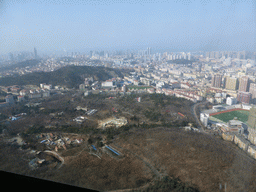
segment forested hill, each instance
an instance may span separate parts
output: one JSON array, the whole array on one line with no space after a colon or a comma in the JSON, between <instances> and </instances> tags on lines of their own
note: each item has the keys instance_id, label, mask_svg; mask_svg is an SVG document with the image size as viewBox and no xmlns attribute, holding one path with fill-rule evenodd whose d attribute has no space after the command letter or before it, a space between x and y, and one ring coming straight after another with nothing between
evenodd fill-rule
<instances>
[{"instance_id":1,"label":"forested hill","mask_svg":"<svg viewBox=\"0 0 256 192\"><path fill-rule=\"evenodd\" d=\"M80 84L84 82L84 78L87 77L94 77L95 80L100 80L100 81L119 76L119 77L123 77L123 73L119 69L115 69L102 67L80 66L67 66L52 72L37 72L15 77L8 77L0 78L0 85L2 86L21 85L27 85L29 84L38 85L41 83L45 83L55 85L64 85L70 88L76 87Z\"/></svg>"},{"instance_id":2,"label":"forested hill","mask_svg":"<svg viewBox=\"0 0 256 192\"><path fill-rule=\"evenodd\" d=\"M7 70L11 70L19 68L24 68L29 66L30 67L37 65L41 60L40 59L36 60L37 59L30 59L32 60L28 60L16 63L11 65L5 66L0 66L0 70L2 71Z\"/></svg>"}]
</instances>

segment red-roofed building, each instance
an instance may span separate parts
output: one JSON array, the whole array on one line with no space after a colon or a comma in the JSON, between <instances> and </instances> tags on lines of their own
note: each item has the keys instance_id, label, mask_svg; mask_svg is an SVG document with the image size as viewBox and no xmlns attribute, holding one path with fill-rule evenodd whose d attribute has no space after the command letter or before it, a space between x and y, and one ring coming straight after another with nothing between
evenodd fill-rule
<instances>
[{"instance_id":1,"label":"red-roofed building","mask_svg":"<svg viewBox=\"0 0 256 192\"><path fill-rule=\"evenodd\" d=\"M188 89L192 87L192 85L188 83L181 83L180 87L183 88Z\"/></svg>"},{"instance_id":2,"label":"red-roofed building","mask_svg":"<svg viewBox=\"0 0 256 192\"><path fill-rule=\"evenodd\" d=\"M251 96L252 94L248 92L245 92L239 91L237 95L237 101L238 101L242 103L249 104L251 100Z\"/></svg>"},{"instance_id":3,"label":"red-roofed building","mask_svg":"<svg viewBox=\"0 0 256 192\"><path fill-rule=\"evenodd\" d=\"M24 96L19 95L17 98L18 100L18 102L24 101L25 100Z\"/></svg>"},{"instance_id":4,"label":"red-roofed building","mask_svg":"<svg viewBox=\"0 0 256 192\"><path fill-rule=\"evenodd\" d=\"M20 90L21 89L17 86L13 86L10 88L11 92L13 92L18 93Z\"/></svg>"}]
</instances>

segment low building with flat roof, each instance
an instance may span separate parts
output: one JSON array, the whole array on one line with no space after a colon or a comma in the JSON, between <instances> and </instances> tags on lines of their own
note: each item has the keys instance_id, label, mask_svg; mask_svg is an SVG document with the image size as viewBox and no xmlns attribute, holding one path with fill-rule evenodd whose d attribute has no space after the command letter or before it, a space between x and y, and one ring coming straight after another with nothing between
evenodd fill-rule
<instances>
[{"instance_id":1,"label":"low building with flat roof","mask_svg":"<svg viewBox=\"0 0 256 192\"><path fill-rule=\"evenodd\" d=\"M248 151L248 148L250 144L250 142L245 139L245 138L239 135L235 135L234 138L234 143L237 145L239 145L237 146L245 151Z\"/></svg>"},{"instance_id":2,"label":"low building with flat roof","mask_svg":"<svg viewBox=\"0 0 256 192\"><path fill-rule=\"evenodd\" d=\"M234 134L229 132L223 132L222 134L222 138L225 140L233 142L234 138Z\"/></svg>"},{"instance_id":3,"label":"low building with flat roof","mask_svg":"<svg viewBox=\"0 0 256 192\"><path fill-rule=\"evenodd\" d=\"M248 152L255 160L256 158L256 146L255 145L251 145L249 146L248 147Z\"/></svg>"}]
</instances>

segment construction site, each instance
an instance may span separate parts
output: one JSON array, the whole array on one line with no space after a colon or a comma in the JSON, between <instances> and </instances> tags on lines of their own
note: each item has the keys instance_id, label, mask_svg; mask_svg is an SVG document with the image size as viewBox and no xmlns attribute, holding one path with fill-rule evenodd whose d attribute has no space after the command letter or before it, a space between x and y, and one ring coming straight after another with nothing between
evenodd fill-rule
<instances>
[{"instance_id":1,"label":"construction site","mask_svg":"<svg viewBox=\"0 0 256 192\"><path fill-rule=\"evenodd\" d=\"M220 185L226 184L228 191L241 191L247 185L248 192L256 188L254 181L255 177L256 165L255 161L249 156L241 151L237 150L236 146L232 145L228 142L219 139L206 134L194 131L190 132L180 129L154 128L156 129L139 129L124 133L114 139L111 144L106 144L104 136L102 138L83 135L68 135L57 136L52 132L52 137L62 137L67 149L60 147L58 151L50 150L35 153L35 157L31 159L30 164L36 164L33 169L39 169L45 166L49 166L53 170L51 178L58 181L64 181L69 184L100 190L108 191L120 189L133 189L144 190L154 181L169 175L180 178L182 182L190 182L193 186L197 186L200 191L217 191ZM75 139L84 141L74 143ZM45 138L41 138L37 141L40 143ZM102 145L98 145L98 141L105 143ZM68 146L73 142L76 146ZM73 171L77 174L72 175ZM43 175L47 173L40 172ZM69 140L65 139L66 136ZM53 139L53 142L57 141ZM237 171L242 169L243 171Z\"/></svg>"},{"instance_id":2,"label":"construction site","mask_svg":"<svg viewBox=\"0 0 256 192\"><path fill-rule=\"evenodd\" d=\"M55 169L59 169L63 164L67 164L66 160L72 158L76 157L83 153L86 153L90 155L94 156L100 159L105 154L114 159L119 160L125 157L123 153L116 149L112 146L106 144L106 138L93 138L86 135L74 134L62 133L64 134L56 133L41 133L34 136L37 143L34 143L37 149L35 150L27 151L28 156L31 160L29 162L29 167L33 170L43 167L47 166L48 168ZM18 141L22 144L27 144L19 138L15 138L8 141ZM92 139L88 142L88 138ZM100 141L101 145L98 144Z\"/></svg>"},{"instance_id":3,"label":"construction site","mask_svg":"<svg viewBox=\"0 0 256 192\"><path fill-rule=\"evenodd\" d=\"M105 129L110 127L114 127L118 128L127 124L128 122L126 118L124 117L116 118L118 117L110 117L112 118L108 118L103 120L99 120L98 123L99 126L97 127L100 128Z\"/></svg>"}]
</instances>

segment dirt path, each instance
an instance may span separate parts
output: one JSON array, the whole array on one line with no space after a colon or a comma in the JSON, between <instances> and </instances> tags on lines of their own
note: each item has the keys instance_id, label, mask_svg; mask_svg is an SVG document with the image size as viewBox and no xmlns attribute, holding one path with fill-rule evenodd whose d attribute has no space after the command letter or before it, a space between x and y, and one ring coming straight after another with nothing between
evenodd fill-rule
<instances>
[{"instance_id":1,"label":"dirt path","mask_svg":"<svg viewBox=\"0 0 256 192\"><path fill-rule=\"evenodd\" d=\"M80 155L86 148L86 146L84 146L84 148L79 152L75 155L71 156L67 156L70 157L76 157ZM88 147L87 146L87 148L88 148Z\"/></svg>"},{"instance_id":2,"label":"dirt path","mask_svg":"<svg viewBox=\"0 0 256 192\"><path fill-rule=\"evenodd\" d=\"M112 145L114 145L116 147L120 148L126 152L133 155L144 163L154 174L157 178L161 178L163 175L153 166L148 162L146 161L138 155L135 153L134 153L131 151L118 145L118 144L113 143Z\"/></svg>"},{"instance_id":3,"label":"dirt path","mask_svg":"<svg viewBox=\"0 0 256 192\"><path fill-rule=\"evenodd\" d=\"M153 184L156 179L159 179L163 177L163 175L152 165L147 161L145 160L141 157L135 153L127 149L122 147L115 143L112 143L112 145L123 150L124 151L129 154L131 154L143 162L151 171L155 176L155 177L151 182L144 185L140 187L136 188L127 189L113 190L109 192L127 192L135 190L141 190L146 188L151 184ZM148 134L147 137L149 136Z\"/></svg>"},{"instance_id":4,"label":"dirt path","mask_svg":"<svg viewBox=\"0 0 256 192\"><path fill-rule=\"evenodd\" d=\"M54 155L54 156L58 158L59 161L60 159L61 163L62 164L58 165L57 169L61 168L61 167L64 163L64 159L57 153L53 151L46 150L43 152L48 153L50 153Z\"/></svg>"}]
</instances>

